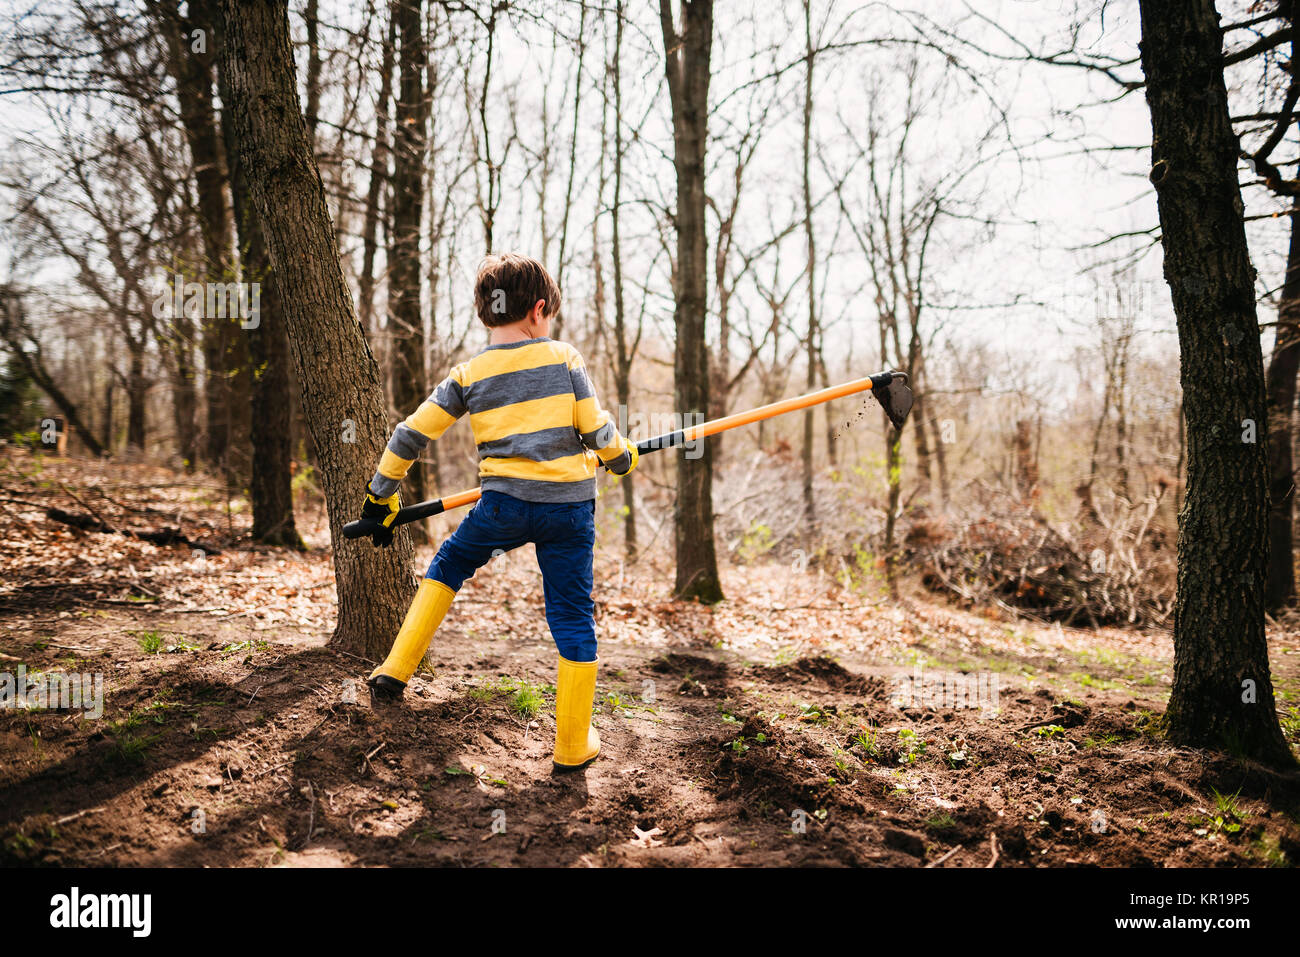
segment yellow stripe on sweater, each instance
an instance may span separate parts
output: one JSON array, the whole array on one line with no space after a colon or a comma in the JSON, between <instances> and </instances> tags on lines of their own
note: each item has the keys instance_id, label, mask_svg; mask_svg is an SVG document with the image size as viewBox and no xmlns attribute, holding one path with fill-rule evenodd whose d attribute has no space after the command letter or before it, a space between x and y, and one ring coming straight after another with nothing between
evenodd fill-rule
<instances>
[{"instance_id":1,"label":"yellow stripe on sweater","mask_svg":"<svg viewBox=\"0 0 1300 957\"><path fill-rule=\"evenodd\" d=\"M378 466L378 472L385 477L399 481L405 478L414 460L403 459L386 448Z\"/></svg>"},{"instance_id":2,"label":"yellow stripe on sweater","mask_svg":"<svg viewBox=\"0 0 1300 957\"><path fill-rule=\"evenodd\" d=\"M505 438L517 434L574 425L572 392L545 398L515 403L490 410L470 415L470 421L476 443L480 444Z\"/></svg>"},{"instance_id":3,"label":"yellow stripe on sweater","mask_svg":"<svg viewBox=\"0 0 1300 957\"><path fill-rule=\"evenodd\" d=\"M598 405L596 398L593 396L577 401L575 411L576 426L581 434L585 435L595 432L608 423L613 421L610 413ZM607 462L618 457L626 450L628 444L615 428L615 442L596 451L602 460Z\"/></svg>"},{"instance_id":4,"label":"yellow stripe on sweater","mask_svg":"<svg viewBox=\"0 0 1300 957\"><path fill-rule=\"evenodd\" d=\"M512 349L491 349L477 356L465 365L465 377L460 381L462 386L468 388L475 382L493 376L510 372L526 370L548 365L568 362L570 353L557 342L541 342Z\"/></svg>"},{"instance_id":5,"label":"yellow stripe on sweater","mask_svg":"<svg viewBox=\"0 0 1300 957\"><path fill-rule=\"evenodd\" d=\"M431 439L435 439L441 436L456 420L439 406L432 402L425 400L405 421L407 425Z\"/></svg>"}]
</instances>

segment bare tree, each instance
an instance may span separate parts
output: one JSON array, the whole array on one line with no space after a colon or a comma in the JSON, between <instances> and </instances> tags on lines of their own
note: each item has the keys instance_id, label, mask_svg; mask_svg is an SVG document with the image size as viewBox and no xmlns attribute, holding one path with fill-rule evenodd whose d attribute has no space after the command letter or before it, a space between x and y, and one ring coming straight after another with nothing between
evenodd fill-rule
<instances>
[{"instance_id":1,"label":"bare tree","mask_svg":"<svg viewBox=\"0 0 1300 957\"><path fill-rule=\"evenodd\" d=\"M393 225L389 254L388 322L391 402L401 415L413 409L427 396L425 363L427 349L422 308L421 228L424 211L425 165L429 103L424 86L427 55L422 0L399 0L393 12L398 21L399 92L396 109L396 130L394 142ZM426 475L422 461L413 462L405 484L414 501L425 499ZM412 530L417 542L427 539L422 525L416 524Z\"/></svg>"},{"instance_id":2,"label":"bare tree","mask_svg":"<svg viewBox=\"0 0 1300 957\"><path fill-rule=\"evenodd\" d=\"M375 330L374 303L375 265L380 205L384 188L390 181L389 130L392 93L392 78L398 19L394 9L401 0L395 0L390 4L386 38L382 46L379 93L376 101L374 142L371 155L369 184L364 207L362 243L363 247L363 261L358 281L360 319L367 333L373 337Z\"/></svg>"},{"instance_id":3,"label":"bare tree","mask_svg":"<svg viewBox=\"0 0 1300 957\"><path fill-rule=\"evenodd\" d=\"M234 237L225 154L214 95L213 58L215 54L214 32L217 14L213 0L194 0L182 11L176 0L151 0L149 5L163 35L180 110L180 119L188 142L198 199L196 211L199 218L205 256L203 279L212 284L227 283L233 274ZM250 399L247 345L236 324L225 317L203 316L202 337L205 372L206 438L204 452L207 462L221 467L229 477L241 474L246 462L237 461L248 447L248 411Z\"/></svg>"},{"instance_id":4,"label":"bare tree","mask_svg":"<svg viewBox=\"0 0 1300 957\"><path fill-rule=\"evenodd\" d=\"M1187 491L1179 522L1177 595L1174 616L1175 676L1166 718L1170 740L1185 746L1223 748L1274 765L1296 764L1277 721L1264 628L1264 590L1267 562L1267 458L1264 444L1242 430L1266 421L1263 364L1236 167L1238 145L1230 121L1223 73L1222 32L1212 0L1175 4L1141 0L1142 64L1152 124L1152 180L1159 210L1165 271L1177 319L1188 443Z\"/></svg>"},{"instance_id":5,"label":"bare tree","mask_svg":"<svg viewBox=\"0 0 1300 957\"><path fill-rule=\"evenodd\" d=\"M677 184L676 226L677 238L674 286L676 338L674 373L676 402L681 415L707 415L709 408L709 356L706 336L707 282L707 242L705 224L705 169L713 5L712 0L681 0L682 25L675 27L671 0L660 0L660 19L674 131L674 162ZM680 455L677 461L677 497L675 509L676 596L712 604L723 598L716 557L712 500L712 446L705 441L698 459Z\"/></svg>"},{"instance_id":6,"label":"bare tree","mask_svg":"<svg viewBox=\"0 0 1300 957\"><path fill-rule=\"evenodd\" d=\"M623 208L623 166L625 147L623 135L622 58L625 18L624 0L615 0L615 39L612 57L607 68L613 91L613 195L610 210L612 234L612 278L614 302L614 379L616 396L620 409L630 407L632 366L641 341L643 324L639 316L629 343L629 326L625 304L623 270L622 216ZM624 507L624 544L627 561L634 561L637 556L637 524L635 473L622 477L621 484Z\"/></svg>"},{"instance_id":7,"label":"bare tree","mask_svg":"<svg viewBox=\"0 0 1300 957\"><path fill-rule=\"evenodd\" d=\"M341 535L342 525L353 518L365 484L381 454L388 431L377 366L367 344L341 271L322 183L310 149L299 103L290 49L287 4L281 0L221 0L227 34L222 48L231 89L230 109L251 194L262 223L273 270L294 295L284 298L284 312L306 413L318 455L334 547L339 615L334 644L375 660L386 652L414 592L410 537L401 534L391 549L374 549L369 542L346 541Z\"/></svg>"},{"instance_id":8,"label":"bare tree","mask_svg":"<svg viewBox=\"0 0 1300 957\"><path fill-rule=\"evenodd\" d=\"M255 541L299 549L304 545L296 529L292 488L293 421L289 339L284 314L283 291L277 274L271 267L262 225L253 207L243 162L233 138L233 124L227 119L222 123L240 253L240 274L243 282L259 286L259 312L247 331L252 375L250 403L250 439L252 450L249 491L253 516L252 535ZM226 58L218 57L219 90L224 104L232 101ZM221 31L219 38L224 43L224 24L217 20Z\"/></svg>"}]
</instances>

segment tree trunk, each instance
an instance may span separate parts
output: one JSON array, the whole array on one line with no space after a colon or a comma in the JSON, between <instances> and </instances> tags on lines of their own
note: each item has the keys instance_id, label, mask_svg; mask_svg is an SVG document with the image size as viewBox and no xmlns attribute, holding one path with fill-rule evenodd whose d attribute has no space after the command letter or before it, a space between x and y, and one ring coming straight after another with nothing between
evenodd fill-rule
<instances>
[{"instance_id":1,"label":"tree trunk","mask_svg":"<svg viewBox=\"0 0 1300 957\"><path fill-rule=\"evenodd\" d=\"M567 178L555 274L557 286L563 291L564 287L563 279L566 262L567 241L575 181L577 177L578 133L582 116L583 67L587 46L586 24L588 11L587 0L581 0L577 42L577 57L573 72L575 90L570 137ZM563 306L553 319L553 339L562 339L566 314ZM602 156L604 149L604 141L602 137Z\"/></svg>"},{"instance_id":2,"label":"tree trunk","mask_svg":"<svg viewBox=\"0 0 1300 957\"><path fill-rule=\"evenodd\" d=\"M115 383L111 371L105 384L104 397L102 443L103 447L110 456L113 445L114 419L114 403Z\"/></svg>"},{"instance_id":3,"label":"tree trunk","mask_svg":"<svg viewBox=\"0 0 1300 957\"><path fill-rule=\"evenodd\" d=\"M317 149L317 130L319 115L322 65L319 42L319 19L318 0L307 0L303 14L306 34L308 56L305 89L306 96L305 109L305 120L307 127L309 144L314 156Z\"/></svg>"},{"instance_id":4,"label":"tree trunk","mask_svg":"<svg viewBox=\"0 0 1300 957\"><path fill-rule=\"evenodd\" d=\"M129 349L129 362L127 379L128 420L127 441L128 447L139 452L143 452L146 444L146 408L147 394L150 384L145 375L144 366L144 351L142 342L139 346L132 344Z\"/></svg>"},{"instance_id":5,"label":"tree trunk","mask_svg":"<svg viewBox=\"0 0 1300 957\"><path fill-rule=\"evenodd\" d=\"M930 442L933 437L929 435L929 423L925 414L925 398L923 390L917 388L910 418L914 424L914 435L919 489L918 499L923 500L928 497L933 483L933 472L931 462L931 449Z\"/></svg>"},{"instance_id":6,"label":"tree trunk","mask_svg":"<svg viewBox=\"0 0 1300 957\"><path fill-rule=\"evenodd\" d=\"M892 424L885 424L888 493L886 522L884 534L885 572L891 594L897 597L898 592L897 573L898 562L895 544L898 518L900 509L902 478L902 433L894 428Z\"/></svg>"},{"instance_id":7,"label":"tree trunk","mask_svg":"<svg viewBox=\"0 0 1300 957\"><path fill-rule=\"evenodd\" d=\"M616 345L615 380L617 400L621 409L630 409L630 385L632 356L628 347L622 268L621 219L623 140L622 136L621 55L625 20L623 0L615 0L615 44L611 69L614 94L614 156L611 253ZM637 520L634 484L635 476L632 472L621 481L624 506L624 550L627 561L635 561L637 553Z\"/></svg>"},{"instance_id":8,"label":"tree trunk","mask_svg":"<svg viewBox=\"0 0 1300 957\"><path fill-rule=\"evenodd\" d=\"M1131 504L1130 478L1127 460L1128 441L1127 398L1129 352L1131 341L1131 335L1123 331L1116 347L1118 363L1115 372L1115 386L1114 395L1116 415L1116 454L1117 492L1126 502Z\"/></svg>"},{"instance_id":9,"label":"tree trunk","mask_svg":"<svg viewBox=\"0 0 1300 957\"><path fill-rule=\"evenodd\" d=\"M674 132L674 159L677 187L676 216L677 238L676 274L674 283L676 340L674 369L676 406L684 417L706 416L709 408L709 361L706 335L707 263L705 171L712 29L712 0L682 0L683 24L680 36L674 27L671 0L660 0L660 15ZM712 483L711 444L704 440L699 458L688 458L688 453L677 453L677 495L675 509L676 597L714 603L724 598L717 568L711 495Z\"/></svg>"},{"instance_id":10,"label":"tree trunk","mask_svg":"<svg viewBox=\"0 0 1300 957\"><path fill-rule=\"evenodd\" d=\"M226 195L226 167L212 92L211 39L201 32L214 18L210 0L189 3L187 16L180 15L174 0L159 5L161 27L167 38L169 69L176 84L181 122L189 146L197 193L197 210L205 260L200 281L223 284L231 279L233 246L230 213ZM248 431L235 428L236 419L247 407L240 407L235 392L247 394L246 347L233 321L205 315L200 321L205 372L204 391L207 425L203 454L208 464L220 466L229 478L233 474L232 449Z\"/></svg>"},{"instance_id":11,"label":"tree trunk","mask_svg":"<svg viewBox=\"0 0 1300 957\"><path fill-rule=\"evenodd\" d=\"M254 228L248 247L245 276L249 281L261 281L261 322L249 334L250 356L254 373L251 398L253 463L250 480L250 493L253 516L252 538L256 541L300 550L305 547L296 527L292 489L292 459L294 434L290 346L285 324L282 299L276 274L271 268L260 228ZM250 208L246 214L249 220L256 221L256 214Z\"/></svg>"},{"instance_id":12,"label":"tree trunk","mask_svg":"<svg viewBox=\"0 0 1300 957\"><path fill-rule=\"evenodd\" d=\"M827 462L828 467L834 470L838 468L838 445L836 441L837 425L836 412L838 403L831 401L822 404L823 411ZM825 335L819 324L819 335L817 347L817 356L821 387L829 388L836 384L831 381L825 362Z\"/></svg>"},{"instance_id":13,"label":"tree trunk","mask_svg":"<svg viewBox=\"0 0 1300 957\"><path fill-rule=\"evenodd\" d=\"M400 532L392 548L376 550L368 540L349 541L342 538L342 526L355 517L366 485L383 450L388 431L377 366L353 309L352 299L343 276L319 171L308 147L307 132L298 100L286 0L221 0L227 30L223 49L231 93L230 111L251 196L260 217L273 268L283 288L295 291L283 299L284 314L304 407L318 458L332 536L338 598L338 625L332 640L337 647L376 661L386 654L414 592L411 539Z\"/></svg>"},{"instance_id":14,"label":"tree trunk","mask_svg":"<svg viewBox=\"0 0 1300 957\"><path fill-rule=\"evenodd\" d=\"M429 289L428 340L430 349L426 369L438 369L445 365L449 352L440 341L437 321L440 282L442 277L440 256L451 199L446 196L440 210L433 191L437 164L435 151L438 132L436 113L433 108L440 89L438 57L431 52L436 51L439 23L437 14L442 8L434 3L427 6L427 45L425 91L426 111L429 121L427 141L428 154L425 193L429 200L428 231L429 256L427 281ZM425 474L426 491L442 489L441 445L432 441L426 449Z\"/></svg>"},{"instance_id":15,"label":"tree trunk","mask_svg":"<svg viewBox=\"0 0 1300 957\"><path fill-rule=\"evenodd\" d=\"M814 56L811 17L811 0L804 0L803 7L805 34L805 61L802 121L801 179L806 260L805 271L807 303L806 378L806 393L814 390L817 368L817 336L818 324L815 279L816 250L812 214L813 210L810 177L813 74ZM806 543L811 544L815 533L816 515L813 485L815 406L804 410L801 458L802 488Z\"/></svg>"},{"instance_id":16,"label":"tree trunk","mask_svg":"<svg viewBox=\"0 0 1300 957\"><path fill-rule=\"evenodd\" d=\"M173 424L176 431L178 451L186 471L196 470L200 456L198 418L199 405L192 324L182 311L181 315L173 316L170 321L174 330L162 338L169 360L169 369L172 381Z\"/></svg>"},{"instance_id":17,"label":"tree trunk","mask_svg":"<svg viewBox=\"0 0 1300 957\"><path fill-rule=\"evenodd\" d=\"M1032 503L1036 497L1035 493L1039 482L1039 470L1033 446L1033 424L1031 420L1025 418L1017 420L1013 443L1014 470L1013 479L1016 495L1024 503Z\"/></svg>"},{"instance_id":18,"label":"tree trunk","mask_svg":"<svg viewBox=\"0 0 1300 957\"><path fill-rule=\"evenodd\" d=\"M933 442L935 466L937 466L939 497L939 505L941 509L946 508L949 493L946 454L944 447L947 438L937 422L935 416L934 407L927 396L922 411L928 426L928 431Z\"/></svg>"},{"instance_id":19,"label":"tree trunk","mask_svg":"<svg viewBox=\"0 0 1300 957\"><path fill-rule=\"evenodd\" d=\"M389 111L392 92L392 74L397 22L395 11L390 6L388 36L383 48L379 96L377 102L374 146L371 156L370 177L363 222L363 262L359 282L359 298L361 322L368 335L373 335L376 329L373 313L374 307L374 271L377 248L376 240L382 187L389 179Z\"/></svg>"},{"instance_id":20,"label":"tree trunk","mask_svg":"<svg viewBox=\"0 0 1300 957\"><path fill-rule=\"evenodd\" d=\"M222 124L229 166L231 193L241 256L241 277L244 282L259 284L257 323L246 331L252 376L250 402L250 440L252 451L249 488L253 517L252 538L258 542L298 549L305 547L296 529L292 491L293 410L289 346L279 284L270 264L260 220L252 206L243 162L233 138L233 124L227 121ZM223 103L232 101L224 57L218 67L219 87ZM315 11L308 9L308 23L314 23Z\"/></svg>"},{"instance_id":21,"label":"tree trunk","mask_svg":"<svg viewBox=\"0 0 1300 957\"><path fill-rule=\"evenodd\" d=\"M1293 505L1295 492L1292 437L1298 373L1300 373L1300 204L1293 204L1290 241L1286 273L1280 300L1277 333L1266 382L1269 413L1269 566L1265 598L1266 608L1273 613L1295 602L1295 588L1293 532Z\"/></svg>"},{"instance_id":22,"label":"tree trunk","mask_svg":"<svg viewBox=\"0 0 1300 957\"><path fill-rule=\"evenodd\" d=\"M1264 373L1237 171L1238 142L1231 127L1223 71L1222 36L1213 0L1189 0L1185 3L1140 0L1142 28L1141 57L1153 135L1151 181L1156 189L1166 274L1177 319L1188 446L1187 491L1179 517L1177 594L1174 614L1175 676L1166 718L1170 742L1184 746L1221 749L1277 766L1295 764L1277 721L1264 627L1268 505Z\"/></svg>"},{"instance_id":23,"label":"tree trunk","mask_svg":"<svg viewBox=\"0 0 1300 957\"><path fill-rule=\"evenodd\" d=\"M398 20L400 89L396 107L396 129L394 141L393 228L390 247L389 310L391 400L401 416L412 412L427 397L425 365L427 348L421 306L420 232L423 212L427 113L424 89L425 49L423 29L422 0L401 0L393 11ZM405 490L411 501L424 501L426 489L424 464L418 459L412 464L405 481ZM410 526L416 542L428 541L422 522Z\"/></svg>"}]
</instances>

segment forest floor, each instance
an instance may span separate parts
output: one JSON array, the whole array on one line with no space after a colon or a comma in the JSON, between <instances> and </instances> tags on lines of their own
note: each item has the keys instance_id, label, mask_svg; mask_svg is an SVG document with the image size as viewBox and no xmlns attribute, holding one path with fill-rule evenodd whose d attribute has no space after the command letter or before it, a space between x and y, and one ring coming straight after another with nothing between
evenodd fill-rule
<instances>
[{"instance_id":1,"label":"forest floor","mask_svg":"<svg viewBox=\"0 0 1300 957\"><path fill-rule=\"evenodd\" d=\"M105 711L97 721L76 711L0 708L0 864L120 866L655 865L1138 866L1277 866L1300 862L1300 784L1230 758L1166 746L1156 730L1171 685L1172 647L1167 633L1063 628L959 609L912 589L894 602L870 582L855 588L778 564L727 565L722 575L728 600L712 608L668 600L669 567L653 555L623 567L613 512L602 518L596 590L601 653L596 719L604 751L585 772L552 774L554 661L531 547L495 560L464 587L402 704L371 707L363 683L371 664L329 648L335 590L327 547L302 553L249 546L246 515L228 508L222 493L160 468L54 459L6 449L0 460L0 672L103 674ZM1271 625L1270 652L1280 714L1293 747L1300 736L1300 625ZM904 700L905 681L917 676L982 675L980 708ZM156 545L129 532L177 530L184 542ZM324 542L320 516L307 510L301 525L308 541ZM50 520L50 507L87 529Z\"/></svg>"}]
</instances>

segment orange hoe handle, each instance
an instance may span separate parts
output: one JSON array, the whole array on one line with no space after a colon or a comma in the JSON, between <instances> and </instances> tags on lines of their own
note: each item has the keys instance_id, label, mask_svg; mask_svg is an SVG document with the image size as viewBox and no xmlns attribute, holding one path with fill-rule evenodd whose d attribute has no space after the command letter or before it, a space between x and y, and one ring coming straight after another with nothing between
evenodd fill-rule
<instances>
[{"instance_id":1,"label":"orange hoe handle","mask_svg":"<svg viewBox=\"0 0 1300 957\"><path fill-rule=\"evenodd\" d=\"M734 428L824 403L836 399L870 390L876 385L875 377L867 377L811 393L782 400L749 410L708 421L684 430L684 441L692 441Z\"/></svg>"},{"instance_id":2,"label":"orange hoe handle","mask_svg":"<svg viewBox=\"0 0 1300 957\"><path fill-rule=\"evenodd\" d=\"M851 395L874 390L895 426L900 429L911 403L911 394L904 385L909 377L904 373L892 370L712 420L646 440L637 444L638 455L665 448L682 446L689 442L735 428ZM468 490L399 509L391 527L430 517L448 510L472 504L481 498L481 488ZM352 539L369 535L379 527L375 522L360 520L347 524L343 530L344 536ZM897 391L900 387L905 398L901 399Z\"/></svg>"}]
</instances>

